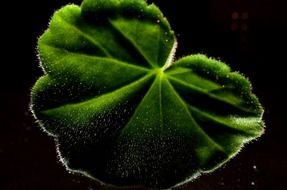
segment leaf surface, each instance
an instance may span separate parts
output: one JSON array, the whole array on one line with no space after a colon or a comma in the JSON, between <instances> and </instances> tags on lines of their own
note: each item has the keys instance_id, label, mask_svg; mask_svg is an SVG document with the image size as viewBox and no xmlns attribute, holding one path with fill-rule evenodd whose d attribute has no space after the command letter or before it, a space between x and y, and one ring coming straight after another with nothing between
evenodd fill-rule
<instances>
[{"instance_id":1,"label":"leaf surface","mask_svg":"<svg viewBox=\"0 0 287 190\"><path fill-rule=\"evenodd\" d=\"M143 185L155 188L167 188L194 178L201 173L214 170L237 154L244 144L260 136L264 130L262 118L263 110L257 98L252 92L250 82L240 74L231 70L226 64L199 54L188 56L174 62L173 59L177 43L173 32L160 10L154 5L149 5L143 0L84 0L81 6L68 5L55 12L48 28L38 41L39 56L45 75L38 80L32 90L32 110L44 130L55 137L58 143L61 158L70 170L79 171L93 178L109 184L122 186L129 185Z\"/></svg>"}]
</instances>

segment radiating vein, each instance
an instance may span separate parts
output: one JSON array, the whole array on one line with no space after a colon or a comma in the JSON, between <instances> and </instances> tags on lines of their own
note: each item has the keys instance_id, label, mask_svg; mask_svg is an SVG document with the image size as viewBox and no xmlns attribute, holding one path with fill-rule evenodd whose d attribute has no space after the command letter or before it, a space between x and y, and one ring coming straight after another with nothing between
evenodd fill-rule
<instances>
[{"instance_id":1,"label":"radiating vein","mask_svg":"<svg viewBox=\"0 0 287 190\"><path fill-rule=\"evenodd\" d=\"M252 131L248 130L248 132L245 127L244 129L242 126L242 123L240 126L241 128L236 127L234 121L233 123L232 118L221 118L218 116L213 115L205 111L202 111L197 108L193 106L189 105L189 109L193 112L200 115L200 116L204 117L204 119L213 121L221 126L238 132L245 135L253 135ZM258 123L258 118L256 117L246 117L243 119L247 122ZM249 123L244 124L248 127L254 125L252 125ZM226 123L229 121L231 123Z\"/></svg>"},{"instance_id":2,"label":"radiating vein","mask_svg":"<svg viewBox=\"0 0 287 190\"><path fill-rule=\"evenodd\" d=\"M101 50L106 56L111 57L112 57L110 53L97 41L91 36L83 31L79 28L73 25L64 19L63 17L59 16L59 18L75 31L79 32L78 33L89 41Z\"/></svg>"},{"instance_id":3,"label":"radiating vein","mask_svg":"<svg viewBox=\"0 0 287 190\"><path fill-rule=\"evenodd\" d=\"M188 116L190 120L193 124L193 126L195 126L205 138L209 141L216 147L221 151L225 153L226 153L225 149L219 144L212 139L197 123L190 112L186 103L175 90L172 85L168 80L166 80L168 85L169 85L171 90L176 98L182 106L184 109L184 110Z\"/></svg>"},{"instance_id":4,"label":"radiating vein","mask_svg":"<svg viewBox=\"0 0 287 190\"><path fill-rule=\"evenodd\" d=\"M94 55L87 54L80 52L74 52L66 49L53 46L49 44L45 44L43 43L41 44L47 47L55 49L55 50L65 52L66 54L70 54L83 57L89 58L97 60L100 60L109 61L113 63L119 64L125 66L132 67L136 69L142 70L147 72L151 70L146 68L142 66L141 66L126 62L121 61L117 59L110 57L102 57ZM60 58L60 59L64 58L64 56ZM85 64L85 62L82 63Z\"/></svg>"},{"instance_id":5,"label":"radiating vein","mask_svg":"<svg viewBox=\"0 0 287 190\"><path fill-rule=\"evenodd\" d=\"M144 103L144 100L151 94L153 89L157 82L158 78L157 76L151 85L147 92L141 100L137 106L132 116L129 120L125 126L122 130L122 135L124 131L127 130L130 125L136 117L136 116L139 111L141 107Z\"/></svg>"},{"instance_id":6,"label":"radiating vein","mask_svg":"<svg viewBox=\"0 0 287 190\"><path fill-rule=\"evenodd\" d=\"M137 80L130 83L116 90L104 93L99 96L96 96L92 98L87 99L81 102L73 103L68 103L62 106L57 106L59 107L44 110L43 113L48 113L55 110L64 109L67 107L79 107L87 105L94 105L92 104L100 99L104 98L108 98L111 100L112 100L112 96L115 94L126 91L133 86L138 85L143 82L148 80L151 76L152 78L153 73L150 73L146 75Z\"/></svg>"},{"instance_id":7,"label":"radiating vein","mask_svg":"<svg viewBox=\"0 0 287 190\"><path fill-rule=\"evenodd\" d=\"M163 103L162 98L162 80L161 82L162 78L161 77L163 76L159 75L158 77L159 79L157 80L160 80L159 85L159 99L160 103L159 101L160 111L160 126L162 129L163 125L163 112L162 108L163 110L162 101Z\"/></svg>"},{"instance_id":8,"label":"radiating vein","mask_svg":"<svg viewBox=\"0 0 287 190\"><path fill-rule=\"evenodd\" d=\"M239 110L247 113L254 114L254 111L241 107L236 104L235 104L232 102L220 97L210 93L208 91L193 85L184 81L169 75L168 74L168 78L175 82L180 84L184 86L189 88L189 89L193 91L209 97L215 100L220 101L224 103L228 104Z\"/></svg>"},{"instance_id":9,"label":"radiating vein","mask_svg":"<svg viewBox=\"0 0 287 190\"><path fill-rule=\"evenodd\" d=\"M176 66L176 69L168 70L167 69L165 73L168 75L175 75L179 74L190 73L191 71L191 69L187 68L180 68L180 70L176 70L177 68ZM174 68L173 66L172 68Z\"/></svg>"},{"instance_id":10,"label":"radiating vein","mask_svg":"<svg viewBox=\"0 0 287 190\"><path fill-rule=\"evenodd\" d=\"M110 20L109 21L109 22L113 29L117 31L118 33L122 35L123 38L131 44L141 57L145 60L147 64L153 67L156 67L145 55L135 42L130 38L118 27Z\"/></svg>"}]
</instances>

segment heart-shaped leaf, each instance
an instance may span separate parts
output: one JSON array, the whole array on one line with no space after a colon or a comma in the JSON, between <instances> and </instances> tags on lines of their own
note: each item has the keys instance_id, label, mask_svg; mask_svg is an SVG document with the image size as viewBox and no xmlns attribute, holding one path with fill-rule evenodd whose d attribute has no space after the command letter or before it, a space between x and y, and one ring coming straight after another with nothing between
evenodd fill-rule
<instances>
[{"instance_id":1,"label":"heart-shaped leaf","mask_svg":"<svg viewBox=\"0 0 287 190\"><path fill-rule=\"evenodd\" d=\"M40 38L38 44L39 55L45 75L38 80L32 91L32 110L44 130L56 138L61 159L68 169L79 172L106 183L116 185L142 185L158 188L167 188L194 178L200 173L214 170L234 156L244 144L263 134L262 109L256 97L252 93L249 81L238 73L232 72L228 66L221 62L201 55L192 55L173 62L176 45L174 34L160 10L154 5L149 5L143 0L85 0L81 6L69 5L56 12L52 18L49 28Z\"/></svg>"}]
</instances>

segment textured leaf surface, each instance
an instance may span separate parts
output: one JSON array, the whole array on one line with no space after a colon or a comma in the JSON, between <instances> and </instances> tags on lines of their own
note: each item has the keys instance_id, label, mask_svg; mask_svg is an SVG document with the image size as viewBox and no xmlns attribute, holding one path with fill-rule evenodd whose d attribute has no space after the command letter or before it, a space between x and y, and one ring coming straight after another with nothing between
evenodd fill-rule
<instances>
[{"instance_id":1,"label":"textured leaf surface","mask_svg":"<svg viewBox=\"0 0 287 190\"><path fill-rule=\"evenodd\" d=\"M32 91L32 110L42 127L57 140L61 158L68 169L78 171L103 182L115 185L143 185L156 188L167 188L194 178L200 173L214 170L234 156L245 143L263 134L262 109L256 97L252 93L249 81L237 72L233 72L226 64L202 55L192 55L173 62L176 44L174 34L165 18L156 6L147 4L144 0L85 0L81 6L71 5L65 6L53 15L49 28L40 38L38 44L39 55L45 75L38 80Z\"/></svg>"}]
</instances>

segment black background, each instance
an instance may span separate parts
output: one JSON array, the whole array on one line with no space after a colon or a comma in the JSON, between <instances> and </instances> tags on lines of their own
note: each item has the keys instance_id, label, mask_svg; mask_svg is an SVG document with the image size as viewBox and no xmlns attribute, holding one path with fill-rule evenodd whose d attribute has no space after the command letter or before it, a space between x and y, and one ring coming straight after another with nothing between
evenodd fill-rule
<instances>
[{"instance_id":1,"label":"black background","mask_svg":"<svg viewBox=\"0 0 287 190\"><path fill-rule=\"evenodd\" d=\"M210 174L204 175L196 180L176 189L207 190L251 190L255 189L264 190L287 190L287 167L286 138L287 127L284 121L286 113L286 59L287 9L287 5L284 0L199 0L195 1L165 0L154 0L167 17L176 33L179 44L176 58L195 53L204 53L215 58L219 58L230 65L234 69L246 74L253 83L254 91L258 96L265 109L266 133L257 141L246 146L237 157L232 160L223 167ZM31 88L42 72L38 65L36 46L37 37L41 35L46 28L50 17L55 10L68 3L80 4L81 0L40 0L35 2L13 1L6 3L1 3L1 63L0 72L1 76L0 97L0 190L95 190L102 189L114 190L115 188L103 186L81 176L68 173L58 160L53 139L42 132L29 112L29 94Z\"/></svg>"}]
</instances>

